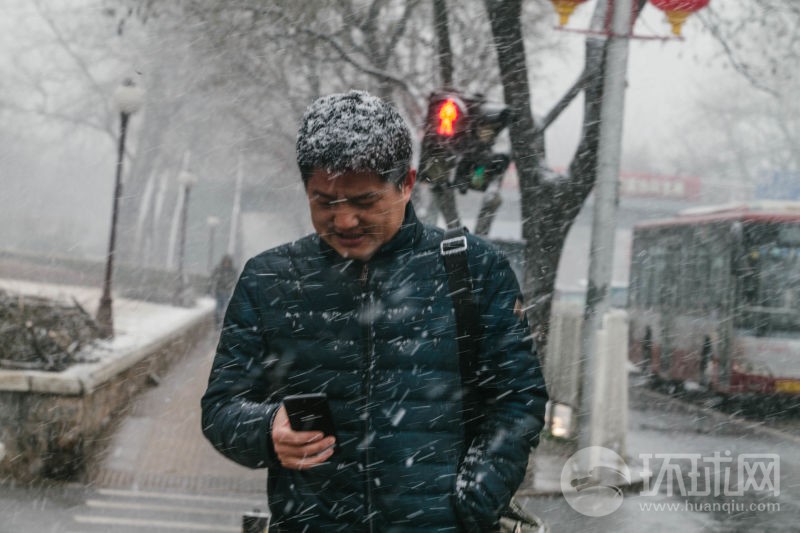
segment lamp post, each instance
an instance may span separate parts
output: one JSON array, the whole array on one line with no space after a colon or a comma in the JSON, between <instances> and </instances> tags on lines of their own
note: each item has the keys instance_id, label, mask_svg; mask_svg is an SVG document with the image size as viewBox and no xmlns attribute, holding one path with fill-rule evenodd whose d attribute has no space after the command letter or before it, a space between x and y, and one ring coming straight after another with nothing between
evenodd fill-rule
<instances>
[{"instance_id":1,"label":"lamp post","mask_svg":"<svg viewBox=\"0 0 800 533\"><path fill-rule=\"evenodd\" d=\"M118 148L110 234L108 252L106 261L103 290L96 318L99 335L104 338L110 338L114 336L111 288L113 269L119 201L122 190L122 175L126 135L129 117L139 109L143 103L144 91L135 85L132 79L126 78L114 93L114 101L120 113L120 132L118 142Z\"/></svg>"},{"instance_id":2,"label":"lamp post","mask_svg":"<svg viewBox=\"0 0 800 533\"><path fill-rule=\"evenodd\" d=\"M216 229L220 223L220 219L215 216L209 216L207 219L207 225L209 229L208 259L207 266L207 270L210 274L213 268L215 240L215 235Z\"/></svg>"},{"instance_id":3,"label":"lamp post","mask_svg":"<svg viewBox=\"0 0 800 533\"><path fill-rule=\"evenodd\" d=\"M185 246L188 212L188 206L191 187L197 183L197 176L187 170L182 170L178 176L178 182L183 188L183 203L182 205L179 238L178 259L178 291L176 295L176 302L180 305L188 305L187 282L184 268Z\"/></svg>"},{"instance_id":4,"label":"lamp post","mask_svg":"<svg viewBox=\"0 0 800 533\"><path fill-rule=\"evenodd\" d=\"M598 331L604 327L603 318L610 308L610 295L618 203L618 185L622 140L629 39L631 31L631 12L632 0L613 0L608 5L611 24L603 85L603 100L601 105L596 184L589 261L588 283L582 334L582 382L580 399L578 444L580 449L593 446L600 437L594 430L596 377L601 366L609 364L607 358L598 361L601 352L597 340ZM620 442L620 449L625 444Z\"/></svg>"}]
</instances>

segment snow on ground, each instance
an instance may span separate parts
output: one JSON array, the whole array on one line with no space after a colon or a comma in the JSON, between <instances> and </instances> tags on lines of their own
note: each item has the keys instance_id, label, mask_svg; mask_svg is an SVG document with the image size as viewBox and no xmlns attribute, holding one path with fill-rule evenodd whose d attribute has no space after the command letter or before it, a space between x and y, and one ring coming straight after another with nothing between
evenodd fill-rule
<instances>
[{"instance_id":1,"label":"snow on ground","mask_svg":"<svg viewBox=\"0 0 800 533\"><path fill-rule=\"evenodd\" d=\"M114 339L98 341L92 350L92 358L108 358L148 344L186 326L203 314L213 312L214 300L207 297L199 298L193 308L178 307L137 300L114 297L112 306L115 334ZM12 294L17 294L42 297L55 300L62 303L71 304L75 301L93 316L96 314L101 294L100 288L54 284L8 279L0 279L0 289Z\"/></svg>"}]
</instances>

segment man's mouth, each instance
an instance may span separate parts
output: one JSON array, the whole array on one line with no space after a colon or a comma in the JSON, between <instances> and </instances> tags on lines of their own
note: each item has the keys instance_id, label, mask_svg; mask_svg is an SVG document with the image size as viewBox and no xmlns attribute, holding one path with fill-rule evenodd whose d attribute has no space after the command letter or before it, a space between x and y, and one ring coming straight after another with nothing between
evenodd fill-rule
<instances>
[{"instance_id":1,"label":"man's mouth","mask_svg":"<svg viewBox=\"0 0 800 533\"><path fill-rule=\"evenodd\" d=\"M342 245L347 246L355 246L360 245L364 238L364 233L336 233L336 238Z\"/></svg>"}]
</instances>

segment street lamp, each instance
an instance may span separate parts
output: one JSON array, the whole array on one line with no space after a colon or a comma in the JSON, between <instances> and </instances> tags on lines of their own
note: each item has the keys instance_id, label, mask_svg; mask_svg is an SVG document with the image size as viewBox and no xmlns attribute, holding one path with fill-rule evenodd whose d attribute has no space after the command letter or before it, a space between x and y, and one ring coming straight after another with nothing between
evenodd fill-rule
<instances>
[{"instance_id":1,"label":"street lamp","mask_svg":"<svg viewBox=\"0 0 800 533\"><path fill-rule=\"evenodd\" d=\"M207 269L210 275L213 268L215 237L216 228L220 225L220 219L215 216L209 216L207 219L207 225L209 229L208 259Z\"/></svg>"},{"instance_id":2,"label":"street lamp","mask_svg":"<svg viewBox=\"0 0 800 533\"><path fill-rule=\"evenodd\" d=\"M96 318L99 335L103 338L110 338L114 336L111 287L115 249L116 231L118 216L118 207L122 189L122 175L126 135L129 117L141 107L144 97L144 92L141 88L137 87L132 79L126 78L114 93L114 102L120 113L120 132L118 142L118 148L110 236L105 271L103 290Z\"/></svg>"},{"instance_id":3,"label":"street lamp","mask_svg":"<svg viewBox=\"0 0 800 533\"><path fill-rule=\"evenodd\" d=\"M176 300L179 305L188 305L187 281L184 268L185 245L187 226L188 210L188 206L191 187L197 183L197 176L187 170L182 170L178 176L178 182L183 188L183 201L181 215L179 239L178 268L178 291L176 295Z\"/></svg>"}]
</instances>

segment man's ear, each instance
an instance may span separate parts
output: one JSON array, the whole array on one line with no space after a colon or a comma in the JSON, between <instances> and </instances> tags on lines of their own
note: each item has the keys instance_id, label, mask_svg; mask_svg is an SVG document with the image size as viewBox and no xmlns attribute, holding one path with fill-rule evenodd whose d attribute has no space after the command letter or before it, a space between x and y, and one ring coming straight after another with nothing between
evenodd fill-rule
<instances>
[{"instance_id":1,"label":"man's ear","mask_svg":"<svg viewBox=\"0 0 800 533\"><path fill-rule=\"evenodd\" d=\"M411 168L406 175L402 183L402 189L405 196L406 193L410 199L410 194L416 181L416 169Z\"/></svg>"}]
</instances>

